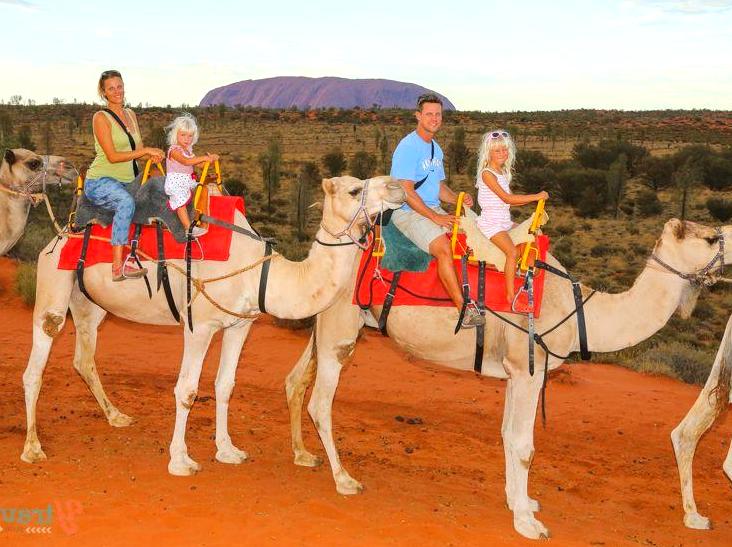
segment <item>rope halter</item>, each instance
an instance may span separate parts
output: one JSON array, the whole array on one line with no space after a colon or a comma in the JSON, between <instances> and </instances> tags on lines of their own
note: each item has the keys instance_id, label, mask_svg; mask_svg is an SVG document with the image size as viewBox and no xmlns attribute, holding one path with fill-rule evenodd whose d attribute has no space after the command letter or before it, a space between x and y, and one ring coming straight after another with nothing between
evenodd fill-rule
<instances>
[{"instance_id":1,"label":"rope halter","mask_svg":"<svg viewBox=\"0 0 732 547\"><path fill-rule=\"evenodd\" d=\"M329 230L322 220L320 225L322 229L326 231L331 236L338 239L344 236L349 238L351 242L363 250L367 250L369 246L367 239L368 234L373 230L373 225L367 208L368 190L370 179L364 181L361 198L359 206L348 223L340 232L334 233ZM365 228L361 235L357 240L352 233L352 229L361 215L363 215Z\"/></svg>"},{"instance_id":2,"label":"rope halter","mask_svg":"<svg viewBox=\"0 0 732 547\"><path fill-rule=\"evenodd\" d=\"M682 272L671 266L654 254L649 257L668 271L685 280L689 281L692 286L699 287L709 287L718 281L718 277L715 275L725 267L724 255L725 247L725 239L721 228L717 227L715 231L719 248L717 252L707 265L699 270L689 273Z\"/></svg>"}]
</instances>

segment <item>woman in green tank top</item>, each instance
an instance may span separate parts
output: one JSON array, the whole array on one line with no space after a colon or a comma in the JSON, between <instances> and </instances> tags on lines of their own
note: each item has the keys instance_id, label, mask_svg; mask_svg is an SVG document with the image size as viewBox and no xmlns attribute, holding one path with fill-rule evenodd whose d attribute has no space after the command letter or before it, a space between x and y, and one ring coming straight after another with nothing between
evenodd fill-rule
<instances>
[{"instance_id":1,"label":"woman in green tank top","mask_svg":"<svg viewBox=\"0 0 732 547\"><path fill-rule=\"evenodd\" d=\"M105 111L97 111L93 118L93 127L96 155L88 171L84 187L84 193L91 203L114 211L111 240L113 252L112 272L114 281L144 276L146 271L123 261L123 248L128 242L129 231L135 208L134 200L125 188L126 184L133 181L137 175L135 160L147 156L154 162L160 162L164 156L163 151L156 148L144 147L136 117L133 111L124 107L124 85L120 72L113 70L103 72L99 80L98 89L99 95L107 104L107 110L111 111L115 116Z\"/></svg>"}]
</instances>

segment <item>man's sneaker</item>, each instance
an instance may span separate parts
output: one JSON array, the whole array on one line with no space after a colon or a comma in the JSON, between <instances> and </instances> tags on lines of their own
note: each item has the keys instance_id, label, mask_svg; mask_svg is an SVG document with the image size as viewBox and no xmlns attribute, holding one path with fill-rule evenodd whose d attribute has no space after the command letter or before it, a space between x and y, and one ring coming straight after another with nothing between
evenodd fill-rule
<instances>
[{"instance_id":1,"label":"man's sneaker","mask_svg":"<svg viewBox=\"0 0 732 547\"><path fill-rule=\"evenodd\" d=\"M116 282L125 281L123 280L128 279L141 278L147 274L147 268L139 268L134 265L125 263L122 267L116 268L112 268L113 277L113 281Z\"/></svg>"},{"instance_id":2,"label":"man's sneaker","mask_svg":"<svg viewBox=\"0 0 732 547\"><path fill-rule=\"evenodd\" d=\"M461 324L461 328L464 329L474 328L485 324L485 319L479 312L474 304L470 303L466 308Z\"/></svg>"}]
</instances>

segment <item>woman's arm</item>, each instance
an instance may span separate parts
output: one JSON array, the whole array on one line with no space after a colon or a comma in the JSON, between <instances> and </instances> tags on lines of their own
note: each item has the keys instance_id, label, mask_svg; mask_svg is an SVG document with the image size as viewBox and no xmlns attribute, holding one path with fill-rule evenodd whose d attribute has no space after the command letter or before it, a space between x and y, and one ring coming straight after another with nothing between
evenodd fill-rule
<instances>
[{"instance_id":1,"label":"woman's arm","mask_svg":"<svg viewBox=\"0 0 732 547\"><path fill-rule=\"evenodd\" d=\"M93 128L94 134L109 162L114 163L119 163L131 161L142 157L148 155L152 157L158 156L162 158L162 151L154 148L142 147L132 151L118 151L115 149L111 134L111 124L105 115L101 112L97 112L93 118Z\"/></svg>"},{"instance_id":2,"label":"woman's arm","mask_svg":"<svg viewBox=\"0 0 732 547\"><path fill-rule=\"evenodd\" d=\"M505 192L499 183L495 175L489 171L485 170L481 175L481 179L486 186L498 196L501 200L510 205L520 206L543 199L548 199L548 193L544 191L536 194L513 194Z\"/></svg>"},{"instance_id":3,"label":"woman's arm","mask_svg":"<svg viewBox=\"0 0 732 547\"><path fill-rule=\"evenodd\" d=\"M170 157L181 164L188 166L192 166L207 162L213 162L218 160L219 156L215 154L208 154L201 156L186 157L179 148L174 148L170 150Z\"/></svg>"}]
</instances>

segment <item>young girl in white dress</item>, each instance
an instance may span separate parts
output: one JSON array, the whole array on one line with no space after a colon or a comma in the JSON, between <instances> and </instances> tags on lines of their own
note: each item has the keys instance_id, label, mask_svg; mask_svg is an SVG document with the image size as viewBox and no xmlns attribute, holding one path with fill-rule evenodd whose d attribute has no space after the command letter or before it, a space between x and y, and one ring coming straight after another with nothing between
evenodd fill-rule
<instances>
[{"instance_id":1,"label":"young girl in white dress","mask_svg":"<svg viewBox=\"0 0 732 547\"><path fill-rule=\"evenodd\" d=\"M171 209L176 211L178 217L187 231L191 223L186 207L192 196L192 192L197 183L194 177L193 166L207 162L214 162L220 158L215 154L208 154L201 156L195 156L192 151L192 146L198 141L199 133L195 118L188 113L178 117L167 127L169 148L166 159L166 170L165 191L169 198L168 204ZM207 230L195 225L191 234L195 237L203 235ZM202 195L202 200L206 197Z\"/></svg>"},{"instance_id":2,"label":"young girl in white dress","mask_svg":"<svg viewBox=\"0 0 732 547\"><path fill-rule=\"evenodd\" d=\"M498 129L485 134L482 139L478 156L476 188L478 188L478 203L481 209L477 224L482 233L506 255L505 269L506 289L506 297L509 303L513 303L515 292L514 283L516 264L520 251L510 238L508 231L514 226L510 214L510 205L522 205L548 198L548 193L544 191L536 194L512 194L510 187L516 153L515 145L508 131Z\"/></svg>"}]
</instances>

